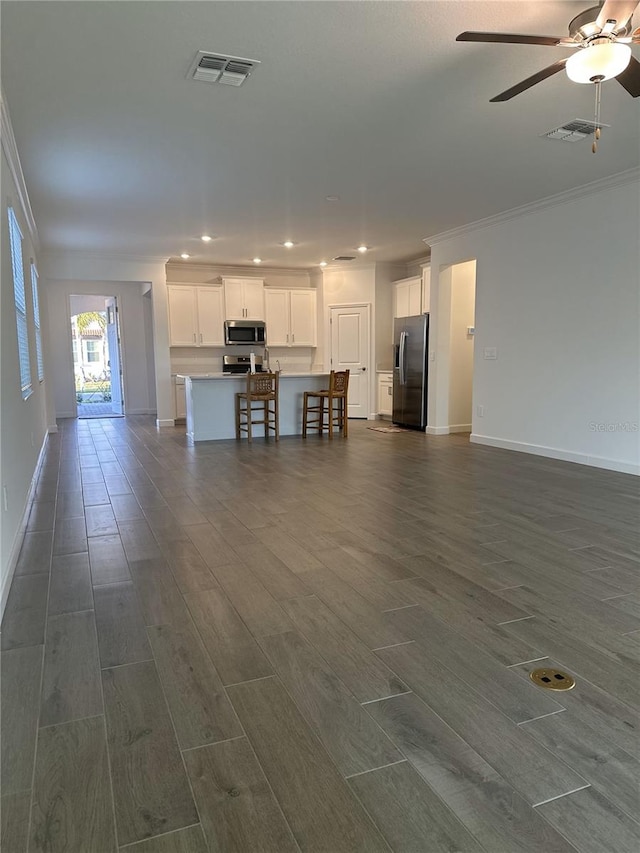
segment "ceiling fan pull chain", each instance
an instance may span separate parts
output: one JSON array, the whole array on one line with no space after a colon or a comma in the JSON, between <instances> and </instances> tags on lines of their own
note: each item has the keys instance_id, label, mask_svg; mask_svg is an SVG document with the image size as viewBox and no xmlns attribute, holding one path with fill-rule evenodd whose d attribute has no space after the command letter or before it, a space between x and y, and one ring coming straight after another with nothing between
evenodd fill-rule
<instances>
[{"instance_id":1,"label":"ceiling fan pull chain","mask_svg":"<svg viewBox=\"0 0 640 853\"><path fill-rule=\"evenodd\" d=\"M601 101L601 81L595 81L595 117L594 140L592 146L592 153L597 153L598 147L598 141L600 138L601 132L600 123Z\"/></svg>"}]
</instances>

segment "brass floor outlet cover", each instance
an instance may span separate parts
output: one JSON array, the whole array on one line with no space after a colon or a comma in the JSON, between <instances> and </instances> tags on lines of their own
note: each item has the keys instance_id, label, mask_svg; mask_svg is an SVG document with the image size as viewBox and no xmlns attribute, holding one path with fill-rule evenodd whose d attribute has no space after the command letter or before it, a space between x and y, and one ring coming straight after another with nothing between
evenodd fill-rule
<instances>
[{"instance_id":1,"label":"brass floor outlet cover","mask_svg":"<svg viewBox=\"0 0 640 853\"><path fill-rule=\"evenodd\" d=\"M546 689L559 690L571 690L575 685L575 679L569 674L560 670L549 668L539 668L530 672L530 678L536 684Z\"/></svg>"}]
</instances>

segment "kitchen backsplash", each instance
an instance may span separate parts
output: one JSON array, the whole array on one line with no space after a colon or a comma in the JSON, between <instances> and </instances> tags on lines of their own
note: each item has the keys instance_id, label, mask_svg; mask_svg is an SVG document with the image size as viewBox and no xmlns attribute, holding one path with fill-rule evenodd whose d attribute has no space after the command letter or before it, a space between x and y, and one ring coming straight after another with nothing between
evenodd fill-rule
<instances>
[{"instance_id":1,"label":"kitchen backsplash","mask_svg":"<svg viewBox=\"0 0 640 853\"><path fill-rule=\"evenodd\" d=\"M249 355L253 349L256 355L263 355L264 351L261 347L251 347L236 346L223 348L171 348L171 373L195 374L200 373L216 373L222 371L222 360L224 355ZM310 348L285 348L272 347L268 349L272 368L277 368L276 360L280 362L280 367L283 372L314 372L322 368L312 364L317 350Z\"/></svg>"}]
</instances>

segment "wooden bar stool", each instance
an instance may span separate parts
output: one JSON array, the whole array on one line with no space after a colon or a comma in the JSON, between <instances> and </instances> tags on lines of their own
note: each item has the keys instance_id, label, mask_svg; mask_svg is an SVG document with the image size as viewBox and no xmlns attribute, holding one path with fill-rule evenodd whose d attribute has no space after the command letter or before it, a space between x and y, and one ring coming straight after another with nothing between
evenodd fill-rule
<instances>
[{"instance_id":1,"label":"wooden bar stool","mask_svg":"<svg viewBox=\"0 0 640 853\"><path fill-rule=\"evenodd\" d=\"M248 373L246 391L235 394L235 411L236 439L240 439L242 432L246 432L248 441L252 443L252 428L254 424L264 424L264 437L268 439L270 430L274 432L276 441L279 441L279 424L278 401L279 372L271 373L263 372L259 373ZM254 414L262 414L262 418L255 419ZM259 402L259 406L253 406Z\"/></svg>"},{"instance_id":2,"label":"wooden bar stool","mask_svg":"<svg viewBox=\"0 0 640 853\"><path fill-rule=\"evenodd\" d=\"M333 439L333 428L337 425L338 431L342 430L344 439L348 437L348 419L347 414L348 396L349 370L336 372L331 370L329 388L325 390L304 392L303 413L303 437L307 438L307 429L317 429L320 435L324 432L325 420L325 403L326 401L327 427L329 439ZM337 406L333 404L337 400Z\"/></svg>"}]
</instances>

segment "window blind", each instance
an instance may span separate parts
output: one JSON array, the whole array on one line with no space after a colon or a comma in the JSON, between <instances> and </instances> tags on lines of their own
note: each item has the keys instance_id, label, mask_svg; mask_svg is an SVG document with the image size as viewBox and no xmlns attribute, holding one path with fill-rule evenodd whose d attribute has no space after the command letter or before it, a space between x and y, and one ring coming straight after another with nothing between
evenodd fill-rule
<instances>
[{"instance_id":1,"label":"window blind","mask_svg":"<svg viewBox=\"0 0 640 853\"><path fill-rule=\"evenodd\" d=\"M22 250L22 235L13 208L8 208L8 216L15 301L21 390L23 399L27 399L32 392L27 315L26 296L24 278Z\"/></svg>"},{"instance_id":2,"label":"window blind","mask_svg":"<svg viewBox=\"0 0 640 853\"><path fill-rule=\"evenodd\" d=\"M31 266L31 273L32 291L34 315L35 337L36 347L37 363L38 379L41 383L44 379L44 368L42 346L42 339L40 317L38 289L38 274L34 263L32 261Z\"/></svg>"}]
</instances>

